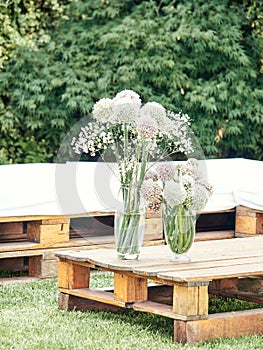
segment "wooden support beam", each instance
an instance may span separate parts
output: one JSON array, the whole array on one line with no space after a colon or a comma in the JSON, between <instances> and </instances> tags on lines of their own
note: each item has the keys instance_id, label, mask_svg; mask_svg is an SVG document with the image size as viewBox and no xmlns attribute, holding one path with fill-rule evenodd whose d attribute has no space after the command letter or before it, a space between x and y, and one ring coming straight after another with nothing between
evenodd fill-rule
<instances>
[{"instance_id":1,"label":"wooden support beam","mask_svg":"<svg viewBox=\"0 0 263 350\"><path fill-rule=\"evenodd\" d=\"M209 288L209 290L218 290L225 291L229 290L236 291L238 290L238 278L225 278L227 279L222 279L214 280L210 283Z\"/></svg>"},{"instance_id":2,"label":"wooden support beam","mask_svg":"<svg viewBox=\"0 0 263 350\"><path fill-rule=\"evenodd\" d=\"M263 234L263 211L251 209L246 207L240 206L239 205L236 209L236 219L235 228L237 236L242 235L248 235Z\"/></svg>"},{"instance_id":3,"label":"wooden support beam","mask_svg":"<svg viewBox=\"0 0 263 350\"><path fill-rule=\"evenodd\" d=\"M142 278L134 277L121 273L114 272L114 296L116 300L119 300L128 303L142 301L148 300L147 279Z\"/></svg>"},{"instance_id":4,"label":"wooden support beam","mask_svg":"<svg viewBox=\"0 0 263 350\"><path fill-rule=\"evenodd\" d=\"M188 321L174 320L174 341L184 343L194 343L202 341L211 340L218 337L223 338L229 338L242 335L255 334L262 334L263 330L263 309L257 309L253 310L249 310L209 315L208 319L193 321Z\"/></svg>"},{"instance_id":5,"label":"wooden support beam","mask_svg":"<svg viewBox=\"0 0 263 350\"><path fill-rule=\"evenodd\" d=\"M192 285L188 283L174 284L173 301L173 312L181 315L188 316L204 316L208 315L208 282L206 283L194 284Z\"/></svg>"},{"instance_id":6,"label":"wooden support beam","mask_svg":"<svg viewBox=\"0 0 263 350\"><path fill-rule=\"evenodd\" d=\"M61 259L58 263L58 287L61 288L69 289L84 288L89 288L90 272L90 267L85 266L72 262L68 261L66 262Z\"/></svg>"},{"instance_id":7,"label":"wooden support beam","mask_svg":"<svg viewBox=\"0 0 263 350\"><path fill-rule=\"evenodd\" d=\"M69 223L50 224L28 223L27 230L27 237L28 241L30 241L38 243L49 243L64 242L68 242L69 240Z\"/></svg>"},{"instance_id":8,"label":"wooden support beam","mask_svg":"<svg viewBox=\"0 0 263 350\"><path fill-rule=\"evenodd\" d=\"M95 310L109 312L116 312L122 309L122 307L101 302L94 300L85 299L81 297L76 296L67 294L61 292L59 293L58 304L60 309L68 311L77 310L82 311Z\"/></svg>"}]
</instances>

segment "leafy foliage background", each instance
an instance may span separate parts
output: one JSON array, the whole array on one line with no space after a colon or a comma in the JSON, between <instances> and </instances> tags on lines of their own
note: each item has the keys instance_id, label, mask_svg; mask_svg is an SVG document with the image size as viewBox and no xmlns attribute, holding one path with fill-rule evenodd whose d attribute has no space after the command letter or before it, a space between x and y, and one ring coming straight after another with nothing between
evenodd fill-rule
<instances>
[{"instance_id":1,"label":"leafy foliage background","mask_svg":"<svg viewBox=\"0 0 263 350\"><path fill-rule=\"evenodd\" d=\"M90 0L12 0L0 5L0 45L0 116L1 120L0 141L0 163L47 162L56 160L56 155L63 138L74 124L90 113L93 103L103 97L112 97L123 88L132 89L139 93L145 102L154 100L175 111L181 110L191 116L193 129L207 157L248 157L263 160L263 72L262 68L263 50L263 3L259 0L190 0L166 1L150 0L144 1Z\"/></svg>"}]
</instances>

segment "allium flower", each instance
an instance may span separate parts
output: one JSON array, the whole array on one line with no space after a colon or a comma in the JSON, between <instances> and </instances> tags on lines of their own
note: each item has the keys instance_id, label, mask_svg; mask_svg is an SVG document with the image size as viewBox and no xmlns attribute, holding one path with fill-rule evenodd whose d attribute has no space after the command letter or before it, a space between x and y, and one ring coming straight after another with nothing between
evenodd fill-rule
<instances>
[{"instance_id":1,"label":"allium flower","mask_svg":"<svg viewBox=\"0 0 263 350\"><path fill-rule=\"evenodd\" d=\"M175 206L183 204L187 196L187 194L183 186L180 182L176 182L172 180L165 183L165 185L163 195L164 199L168 206Z\"/></svg>"},{"instance_id":2,"label":"allium flower","mask_svg":"<svg viewBox=\"0 0 263 350\"><path fill-rule=\"evenodd\" d=\"M138 117L139 117L141 102L140 96L138 94L131 90L123 90L114 97L113 102L113 110L114 118L117 123L133 123L133 125Z\"/></svg>"},{"instance_id":3,"label":"allium flower","mask_svg":"<svg viewBox=\"0 0 263 350\"><path fill-rule=\"evenodd\" d=\"M205 187L201 184L196 184L194 190L194 192L192 198L192 202L190 206L190 209L195 211L200 212L205 206L209 198L209 193Z\"/></svg>"},{"instance_id":4,"label":"allium flower","mask_svg":"<svg viewBox=\"0 0 263 350\"><path fill-rule=\"evenodd\" d=\"M157 175L156 171L155 171L152 169L148 171L147 172L145 175L144 180L146 180L151 179L155 181L156 179L157 181Z\"/></svg>"},{"instance_id":5,"label":"allium flower","mask_svg":"<svg viewBox=\"0 0 263 350\"><path fill-rule=\"evenodd\" d=\"M158 124L163 126L163 122L166 117L166 111L164 107L160 104L156 102L147 102L141 109L141 115L150 117L156 120Z\"/></svg>"},{"instance_id":6,"label":"allium flower","mask_svg":"<svg viewBox=\"0 0 263 350\"><path fill-rule=\"evenodd\" d=\"M129 123L134 124L139 116L139 109L140 109L137 104L132 102L132 100L124 98L118 100L114 100L113 105L113 111L114 119L116 123Z\"/></svg>"},{"instance_id":7,"label":"allium flower","mask_svg":"<svg viewBox=\"0 0 263 350\"><path fill-rule=\"evenodd\" d=\"M112 117L112 107L113 103L112 99L107 98L103 98L94 104L92 113L95 119L99 122L106 123L111 121Z\"/></svg>"},{"instance_id":8,"label":"allium flower","mask_svg":"<svg viewBox=\"0 0 263 350\"><path fill-rule=\"evenodd\" d=\"M160 199L162 194L162 190L160 186L157 182L152 179L147 179L149 180L144 181L142 185L141 192L141 193L146 201L156 199Z\"/></svg>"},{"instance_id":9,"label":"allium flower","mask_svg":"<svg viewBox=\"0 0 263 350\"><path fill-rule=\"evenodd\" d=\"M116 94L115 98L113 99L116 103L116 101L126 99L124 100L129 101L135 104L139 107L141 106L141 100L139 94L138 94L132 90L126 90L126 89Z\"/></svg>"},{"instance_id":10,"label":"allium flower","mask_svg":"<svg viewBox=\"0 0 263 350\"><path fill-rule=\"evenodd\" d=\"M158 179L162 181L169 181L173 179L176 173L176 169L174 165L175 164L169 163L163 163L158 166L156 170L157 172Z\"/></svg>"},{"instance_id":11,"label":"allium flower","mask_svg":"<svg viewBox=\"0 0 263 350\"><path fill-rule=\"evenodd\" d=\"M151 139L155 137L158 131L158 126L156 121L152 118L147 116L142 116L144 117L140 117L137 121L137 128L139 136L144 139Z\"/></svg>"}]
</instances>

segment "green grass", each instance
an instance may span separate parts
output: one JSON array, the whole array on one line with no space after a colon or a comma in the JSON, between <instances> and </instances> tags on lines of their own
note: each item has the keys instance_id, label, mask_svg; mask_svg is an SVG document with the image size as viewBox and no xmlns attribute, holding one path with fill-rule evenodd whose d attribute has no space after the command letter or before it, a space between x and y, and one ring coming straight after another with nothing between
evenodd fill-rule
<instances>
[{"instance_id":1,"label":"green grass","mask_svg":"<svg viewBox=\"0 0 263 350\"><path fill-rule=\"evenodd\" d=\"M57 304L57 279L50 279L26 284L13 284L0 286L0 349L31 350L53 349L82 350L145 350L193 349L214 349L218 350L225 349L240 350L255 349L263 349L263 335L241 337L234 339L226 339L190 345L173 344L173 320L159 316L126 310L116 313L107 313L94 311L90 312L84 312L74 311L70 312L59 310ZM250 303L238 302L234 303L222 298L211 298L210 307L211 312L220 311L227 311L230 305L236 309L256 307ZM112 276L108 274L93 274L91 279L92 287L103 287L112 285Z\"/></svg>"}]
</instances>

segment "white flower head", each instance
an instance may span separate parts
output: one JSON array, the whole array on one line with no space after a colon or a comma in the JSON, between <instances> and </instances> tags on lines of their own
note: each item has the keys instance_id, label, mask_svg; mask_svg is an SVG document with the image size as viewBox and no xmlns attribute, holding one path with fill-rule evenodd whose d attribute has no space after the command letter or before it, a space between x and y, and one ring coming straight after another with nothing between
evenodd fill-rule
<instances>
[{"instance_id":1,"label":"white flower head","mask_svg":"<svg viewBox=\"0 0 263 350\"><path fill-rule=\"evenodd\" d=\"M129 100L134 104L138 105L140 108L141 104L141 99L139 95L140 94L138 94L132 90L128 90L126 89L116 94L115 98L114 96L114 101L125 99L125 100Z\"/></svg>"},{"instance_id":2,"label":"white flower head","mask_svg":"<svg viewBox=\"0 0 263 350\"><path fill-rule=\"evenodd\" d=\"M155 137L158 131L158 126L156 120L148 116L143 116L137 119L137 128L139 136L144 139L151 139Z\"/></svg>"},{"instance_id":3,"label":"white flower head","mask_svg":"<svg viewBox=\"0 0 263 350\"><path fill-rule=\"evenodd\" d=\"M209 193L205 186L204 186L201 184L196 184L194 190L194 192L192 198L192 202L189 209L199 212L204 208L209 198Z\"/></svg>"},{"instance_id":4,"label":"white flower head","mask_svg":"<svg viewBox=\"0 0 263 350\"><path fill-rule=\"evenodd\" d=\"M112 109L113 103L112 99L107 98L103 98L94 104L92 113L96 121L104 123L111 122L112 116Z\"/></svg>"},{"instance_id":5,"label":"white flower head","mask_svg":"<svg viewBox=\"0 0 263 350\"><path fill-rule=\"evenodd\" d=\"M171 207L183 204L187 196L187 194L185 190L183 185L179 182L176 182L172 180L165 183L165 185L163 195L164 199L168 205L168 206L172 206Z\"/></svg>"},{"instance_id":6,"label":"white flower head","mask_svg":"<svg viewBox=\"0 0 263 350\"><path fill-rule=\"evenodd\" d=\"M157 172L158 179L162 181L169 181L173 179L176 173L176 168L173 163L168 163L164 162L164 163L158 165L156 170Z\"/></svg>"},{"instance_id":7,"label":"white flower head","mask_svg":"<svg viewBox=\"0 0 263 350\"><path fill-rule=\"evenodd\" d=\"M146 201L150 200L152 201L157 200L159 201L161 197L162 193L162 190L159 184L151 178L143 182L141 190L141 193Z\"/></svg>"},{"instance_id":8,"label":"white flower head","mask_svg":"<svg viewBox=\"0 0 263 350\"><path fill-rule=\"evenodd\" d=\"M145 175L144 180L146 180L151 179L155 181L156 179L157 181L157 174L155 170L151 169L147 171Z\"/></svg>"},{"instance_id":9,"label":"white flower head","mask_svg":"<svg viewBox=\"0 0 263 350\"><path fill-rule=\"evenodd\" d=\"M141 101L140 97L137 93L132 90L124 90L120 92L113 98L113 110L114 118L117 123L135 123L135 122L139 115L141 105Z\"/></svg>"},{"instance_id":10,"label":"white flower head","mask_svg":"<svg viewBox=\"0 0 263 350\"><path fill-rule=\"evenodd\" d=\"M164 107L160 104L156 102L149 102L145 104L142 107L140 112L142 116L147 116L152 118L156 120L158 124L159 125L163 125L163 121L165 120L166 116L166 111Z\"/></svg>"},{"instance_id":11,"label":"white flower head","mask_svg":"<svg viewBox=\"0 0 263 350\"><path fill-rule=\"evenodd\" d=\"M180 176L180 180L184 186L184 187L189 188L194 188L195 184L195 180L192 175L187 174L185 174Z\"/></svg>"},{"instance_id":12,"label":"white flower head","mask_svg":"<svg viewBox=\"0 0 263 350\"><path fill-rule=\"evenodd\" d=\"M162 201L161 196L162 198L162 190L159 184L151 178L148 178L150 179L144 181L142 185L141 192L142 195L146 202L147 206L147 207L150 211L157 212L160 210L161 205Z\"/></svg>"}]
</instances>

